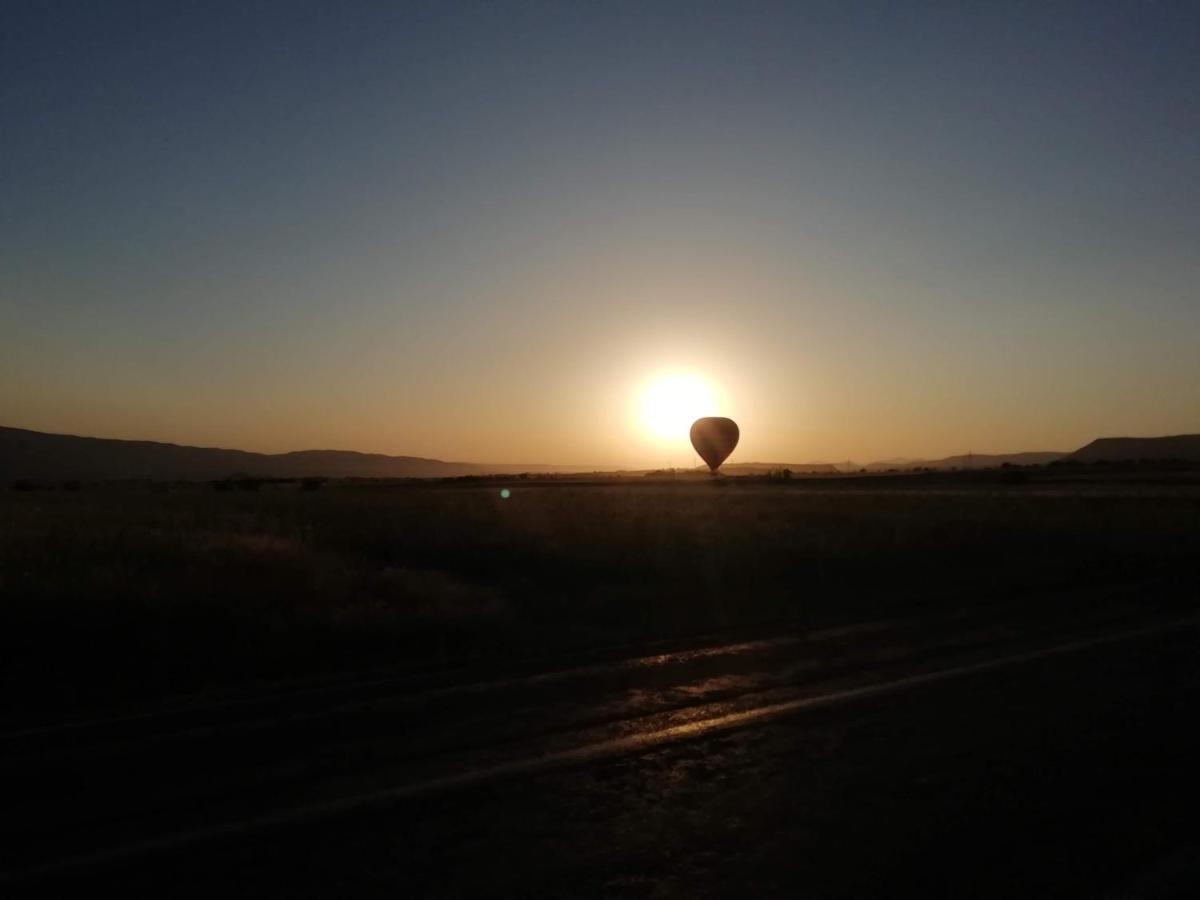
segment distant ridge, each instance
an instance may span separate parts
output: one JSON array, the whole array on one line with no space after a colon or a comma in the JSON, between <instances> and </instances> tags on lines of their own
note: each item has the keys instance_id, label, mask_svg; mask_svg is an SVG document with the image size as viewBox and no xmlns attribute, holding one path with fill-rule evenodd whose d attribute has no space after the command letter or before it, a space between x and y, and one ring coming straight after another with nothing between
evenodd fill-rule
<instances>
[{"instance_id":1,"label":"distant ridge","mask_svg":"<svg viewBox=\"0 0 1200 900\"><path fill-rule=\"evenodd\" d=\"M644 470L605 471L597 467L537 464L497 464L454 462L411 456L395 456L339 450L309 450L267 454L230 449L197 447L158 442L97 438L58 434L0 426L0 484L22 479L37 481L83 480L165 480L206 481L241 476L261 478L427 478L522 474L592 474L610 476L641 474ZM1179 435L1154 438L1101 438L1072 453L1044 451L1003 454L965 454L930 460L908 458L879 461L863 465L849 461L834 463L727 463L721 470L730 475L759 475L787 469L797 474L834 474L840 472L907 470L915 468L948 469L992 468L1004 465L1042 465L1065 458L1083 461L1157 459L1200 460L1200 435Z\"/></svg>"},{"instance_id":2,"label":"distant ridge","mask_svg":"<svg viewBox=\"0 0 1200 900\"><path fill-rule=\"evenodd\" d=\"M721 466L721 472L728 474L751 475L761 475L786 470L799 474L826 473L833 474L839 471L836 465L829 463L775 463L747 462L745 463L727 463Z\"/></svg>"},{"instance_id":3,"label":"distant ridge","mask_svg":"<svg viewBox=\"0 0 1200 900\"><path fill-rule=\"evenodd\" d=\"M1071 454L1071 458L1082 461L1162 460L1171 459L1182 459L1200 461L1200 434L1143 438L1115 437L1097 439Z\"/></svg>"},{"instance_id":4,"label":"distant ridge","mask_svg":"<svg viewBox=\"0 0 1200 900\"><path fill-rule=\"evenodd\" d=\"M930 460L917 459L887 460L870 463L862 467L870 471L878 471L892 469L930 468L943 469L994 468L1005 464L1016 465L1044 465L1069 455L1063 451L1028 451L1008 454L964 454Z\"/></svg>"},{"instance_id":5,"label":"distant ridge","mask_svg":"<svg viewBox=\"0 0 1200 900\"><path fill-rule=\"evenodd\" d=\"M420 478L528 472L577 472L585 467L498 465L450 462L435 459L333 450L310 450L276 454L264 454L230 449L193 447L168 443L96 438L56 434L0 426L0 477L5 481L24 479L50 481L67 479L94 480L149 479L154 480L215 480L235 476L266 478L291 478L314 477Z\"/></svg>"}]
</instances>

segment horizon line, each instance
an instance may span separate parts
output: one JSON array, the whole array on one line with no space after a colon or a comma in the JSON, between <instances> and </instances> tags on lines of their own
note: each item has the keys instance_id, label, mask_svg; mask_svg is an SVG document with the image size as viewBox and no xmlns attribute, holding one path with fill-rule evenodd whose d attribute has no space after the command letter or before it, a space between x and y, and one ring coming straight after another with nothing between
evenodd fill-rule
<instances>
[{"instance_id":1,"label":"horizon line","mask_svg":"<svg viewBox=\"0 0 1200 900\"><path fill-rule=\"evenodd\" d=\"M539 462L520 461L510 462L492 460L480 461L331 447L311 447L277 451L253 450L238 447L192 444L160 439L101 436L55 431L12 425L0 425L4 429L77 439L156 444L190 449L245 453L260 456L282 456L305 453L341 453L390 458L418 460L453 465L518 467L522 466L591 471L679 469L688 467L654 465ZM982 456L1010 456L1026 454L1056 454L1068 456L1095 440L1107 440L1186 436L1180 435L1119 435L1097 437L1072 450L1052 449L1027 449L1008 451L965 451L936 455L889 457L871 459L847 457L842 459L784 460L752 460L731 462L727 465L789 465L793 466L854 464L860 466L933 462L959 457Z\"/></svg>"}]
</instances>

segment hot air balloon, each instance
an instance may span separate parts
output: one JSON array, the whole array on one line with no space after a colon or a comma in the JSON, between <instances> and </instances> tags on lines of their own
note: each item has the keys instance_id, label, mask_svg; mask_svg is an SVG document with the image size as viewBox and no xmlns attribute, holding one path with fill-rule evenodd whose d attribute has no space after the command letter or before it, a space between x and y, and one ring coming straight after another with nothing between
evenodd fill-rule
<instances>
[{"instance_id":1,"label":"hot air balloon","mask_svg":"<svg viewBox=\"0 0 1200 900\"><path fill-rule=\"evenodd\" d=\"M695 421L691 427L690 434L692 445L714 474L720 466L736 447L740 434L737 424L732 419L721 417L705 417Z\"/></svg>"}]
</instances>

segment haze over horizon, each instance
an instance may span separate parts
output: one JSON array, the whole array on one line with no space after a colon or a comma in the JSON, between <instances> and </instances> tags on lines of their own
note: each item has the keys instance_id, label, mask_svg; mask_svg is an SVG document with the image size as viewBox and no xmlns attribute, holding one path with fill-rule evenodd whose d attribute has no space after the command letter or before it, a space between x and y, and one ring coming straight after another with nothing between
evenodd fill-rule
<instances>
[{"instance_id":1,"label":"haze over horizon","mask_svg":"<svg viewBox=\"0 0 1200 900\"><path fill-rule=\"evenodd\" d=\"M831 461L1075 449L1098 437L1200 432L1200 256L1200 9L1192 4L1079 3L1009 9L890 4L406 5L271 3L169 9L159 4L16 4L0 33L0 424L51 432L275 452L327 448L466 461L646 467L693 464L686 440L646 419L647 393L678 372L706 386L701 414L730 415L742 426L736 461Z\"/></svg>"},{"instance_id":2,"label":"haze over horizon","mask_svg":"<svg viewBox=\"0 0 1200 900\"><path fill-rule=\"evenodd\" d=\"M572 461L451 459L436 457L420 457L414 454L348 447L298 447L281 450L260 450L255 448L196 445L165 439L99 435L85 435L66 432L51 432L0 423L0 430L13 428L59 437L157 443L195 449L244 451L261 454L280 455L303 453L349 453L430 459L439 462L508 466L525 464L564 469L636 469L640 467ZM769 459L750 459L742 457L730 461L730 466L771 463L856 464L905 463L933 462L962 456L997 457L1059 453L1066 455L1083 448L1081 444L1072 448L1029 448L1002 450L968 450L956 453L933 453L917 456L900 456L821 458L802 459L795 455ZM673 457L666 465L684 468L703 468L703 462L693 453L672 448L666 451ZM1095 440L1164 440L1172 437L1195 438L1191 434L1174 436L1154 435L1105 435ZM652 468L648 465L639 468Z\"/></svg>"}]
</instances>

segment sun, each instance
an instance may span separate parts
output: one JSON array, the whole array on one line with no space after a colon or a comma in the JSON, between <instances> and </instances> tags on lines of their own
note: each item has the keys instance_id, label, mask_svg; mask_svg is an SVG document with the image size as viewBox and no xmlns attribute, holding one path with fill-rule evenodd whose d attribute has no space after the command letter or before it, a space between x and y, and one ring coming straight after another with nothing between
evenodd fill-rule
<instances>
[{"instance_id":1,"label":"sun","mask_svg":"<svg viewBox=\"0 0 1200 900\"><path fill-rule=\"evenodd\" d=\"M689 373L676 372L659 376L650 382L641 393L641 423L654 437L666 441L687 440L692 423L699 418L716 414L716 396L711 387L699 376Z\"/></svg>"}]
</instances>

